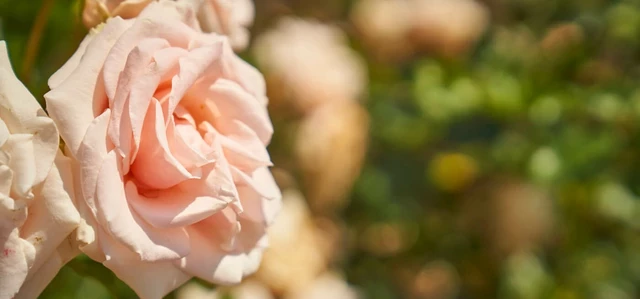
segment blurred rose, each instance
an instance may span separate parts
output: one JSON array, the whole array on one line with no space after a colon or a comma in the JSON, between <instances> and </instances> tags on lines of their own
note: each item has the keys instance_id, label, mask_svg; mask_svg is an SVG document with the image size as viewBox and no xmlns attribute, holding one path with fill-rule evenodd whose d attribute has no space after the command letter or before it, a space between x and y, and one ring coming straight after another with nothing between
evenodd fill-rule
<instances>
[{"instance_id":1,"label":"blurred rose","mask_svg":"<svg viewBox=\"0 0 640 299\"><path fill-rule=\"evenodd\" d=\"M272 126L266 110L267 101L262 74L234 54L226 38L213 34L204 34L187 25L197 26L194 14L181 2L162 1L151 3L136 20L110 19L101 29L87 36L76 53L48 82L52 90L45 95L49 112L59 128L71 156L76 162L75 174L79 177L81 192L78 206L81 214L96 232L96 242L82 248L91 258L101 262L135 290L143 298L159 298L194 276L218 284L236 283L258 268L262 253L267 244L266 227L272 222L280 207L280 192L267 168L272 164L265 148L272 136Z\"/></svg>"},{"instance_id":2,"label":"blurred rose","mask_svg":"<svg viewBox=\"0 0 640 299\"><path fill-rule=\"evenodd\" d=\"M330 272L326 272L314 280L312 284L296 292L284 297L286 299L324 299L328 298L335 299L356 299L360 297L355 289L349 285L341 276L336 273Z\"/></svg>"},{"instance_id":3,"label":"blurred rose","mask_svg":"<svg viewBox=\"0 0 640 299\"><path fill-rule=\"evenodd\" d=\"M449 263L445 261L436 261L430 263L423 268L419 272L415 277L412 288L413 298L440 299L456 298L460 287L459 277L454 267Z\"/></svg>"},{"instance_id":4,"label":"blurred rose","mask_svg":"<svg viewBox=\"0 0 640 299\"><path fill-rule=\"evenodd\" d=\"M357 53L348 47L346 36L338 28L311 21L292 18L286 18L281 20L275 28L258 37L255 43L254 52L258 63L265 71L268 80L278 83L277 87L284 90L278 92L283 95L302 111L309 111L321 103L336 101L354 101L360 98L364 91L366 83L366 71L364 63Z\"/></svg>"},{"instance_id":5,"label":"blurred rose","mask_svg":"<svg viewBox=\"0 0 640 299\"><path fill-rule=\"evenodd\" d=\"M413 20L413 31L412 35L415 39L415 42L427 49L435 52L443 56L452 57L456 57L465 53L477 42L488 26L489 22L489 13L486 7L474 0L411 0L412 4Z\"/></svg>"},{"instance_id":6,"label":"blurred rose","mask_svg":"<svg viewBox=\"0 0 640 299\"><path fill-rule=\"evenodd\" d=\"M329 249L320 232L313 222L303 197L298 191L290 189L283 192L283 210L269 232L270 248L265 253L263 262L257 274L258 278L278 294L285 294L294 293L310 285L321 272L326 268Z\"/></svg>"},{"instance_id":7,"label":"blurred rose","mask_svg":"<svg viewBox=\"0 0 640 299\"><path fill-rule=\"evenodd\" d=\"M368 49L385 58L399 59L403 58L412 52L413 48L408 36L413 24L412 13L410 2L405 0L362 0L357 3L351 13L351 19L361 35L362 35L368 45Z\"/></svg>"},{"instance_id":8,"label":"blurred rose","mask_svg":"<svg viewBox=\"0 0 640 299\"><path fill-rule=\"evenodd\" d=\"M331 210L343 206L355 180L359 175L366 153L368 137L369 119L368 112L357 103L351 102L332 102L321 106L306 117L300 125L294 150L298 164L303 173L306 193L313 208L319 210Z\"/></svg>"},{"instance_id":9,"label":"blurred rose","mask_svg":"<svg viewBox=\"0 0 640 299\"><path fill-rule=\"evenodd\" d=\"M567 54L574 50L583 42L585 35L582 27L575 23L563 23L555 26L549 29L541 41L540 46L545 54L550 55Z\"/></svg>"},{"instance_id":10,"label":"blurred rose","mask_svg":"<svg viewBox=\"0 0 640 299\"><path fill-rule=\"evenodd\" d=\"M249 41L249 32L248 27L253 23L254 15L254 5L252 0L188 0L194 4L196 9L201 28L206 32L214 32L228 36L232 46L236 50L241 50L245 49Z\"/></svg>"},{"instance_id":11,"label":"blurred rose","mask_svg":"<svg viewBox=\"0 0 640 299\"><path fill-rule=\"evenodd\" d=\"M537 249L548 238L553 226L553 212L551 199L546 191L526 183L509 181L511 182L497 184L492 193L492 200L489 232L494 243L495 249L499 255L529 251Z\"/></svg>"},{"instance_id":12,"label":"blurred rose","mask_svg":"<svg viewBox=\"0 0 640 299\"><path fill-rule=\"evenodd\" d=\"M92 28L105 21L107 18L112 17L119 16L125 19L134 18L150 3L155 0L85 0L82 18L84 25L88 28Z\"/></svg>"},{"instance_id":13,"label":"blurred rose","mask_svg":"<svg viewBox=\"0 0 640 299\"><path fill-rule=\"evenodd\" d=\"M229 298L229 296L234 299L272 299L274 298L269 289L260 282L253 280L247 280L238 285L228 288L211 289L194 282L187 284L176 291L176 299L222 299Z\"/></svg>"},{"instance_id":14,"label":"blurred rose","mask_svg":"<svg viewBox=\"0 0 640 299\"><path fill-rule=\"evenodd\" d=\"M220 297L219 293L212 289L202 285L196 282L190 282L180 287L177 291L176 289L175 295L176 299L217 299Z\"/></svg>"},{"instance_id":15,"label":"blurred rose","mask_svg":"<svg viewBox=\"0 0 640 299\"><path fill-rule=\"evenodd\" d=\"M35 99L15 76L11 67L4 41L0 41L0 242L2 246L0 253L0 298L36 298L54 277L62 266L77 254L77 249L73 248L74 236L70 235L80 222L80 217L68 193L72 192L72 182L68 171L69 161L58 152L59 137L57 130L52 120L48 118Z\"/></svg>"},{"instance_id":16,"label":"blurred rose","mask_svg":"<svg viewBox=\"0 0 640 299\"><path fill-rule=\"evenodd\" d=\"M414 245L417 240L418 234L418 229L409 225L398 223L377 223L368 226L360 236L361 245L363 249L372 254L379 256L395 256Z\"/></svg>"}]
</instances>

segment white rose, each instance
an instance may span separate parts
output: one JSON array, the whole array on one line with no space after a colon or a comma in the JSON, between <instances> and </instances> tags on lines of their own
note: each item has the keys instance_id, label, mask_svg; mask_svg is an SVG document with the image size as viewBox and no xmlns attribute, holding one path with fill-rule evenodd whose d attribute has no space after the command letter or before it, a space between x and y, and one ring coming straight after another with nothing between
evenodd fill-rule
<instances>
[{"instance_id":1,"label":"white rose","mask_svg":"<svg viewBox=\"0 0 640 299\"><path fill-rule=\"evenodd\" d=\"M71 190L72 181L69 176L68 160L58 150L59 138L56 127L22 83L15 77L8 58L5 41L0 41L0 245L0 298L36 298L66 262L75 256L76 252L72 244L74 240L68 238L80 222L80 218L67 190Z\"/></svg>"}]
</instances>

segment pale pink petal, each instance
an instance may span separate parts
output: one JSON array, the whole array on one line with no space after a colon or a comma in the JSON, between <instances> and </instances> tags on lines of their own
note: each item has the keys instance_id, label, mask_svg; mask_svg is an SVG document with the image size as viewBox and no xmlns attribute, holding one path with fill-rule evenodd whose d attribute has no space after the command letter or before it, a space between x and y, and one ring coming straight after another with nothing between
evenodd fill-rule
<instances>
[{"instance_id":1,"label":"pale pink petal","mask_svg":"<svg viewBox=\"0 0 640 299\"><path fill-rule=\"evenodd\" d=\"M152 96L156 89L157 85L152 82L148 85L148 80L139 80L152 62L153 53L161 49L169 47L167 40L156 38L148 38L140 41L138 45L129 52L124 68L118 74L117 88L114 97L109 97L109 106L112 110L111 119L109 126L109 135L113 143L123 157L125 157L125 165L129 165L132 153L132 147L131 112L142 114L143 118L146 113L148 104ZM144 90L149 95L144 98L142 103L147 104L141 107L141 111L130 111L127 104L130 100L130 93L134 85L140 90ZM111 65L109 59L105 63L105 71L104 75L105 79L112 76ZM106 88L112 85L110 83L105 83ZM118 43L112 51L118 50ZM138 100L134 98L130 101Z\"/></svg>"},{"instance_id":2,"label":"pale pink petal","mask_svg":"<svg viewBox=\"0 0 640 299\"><path fill-rule=\"evenodd\" d=\"M255 132L249 128L242 122L235 120L219 123L217 127L222 134L220 134L220 142L224 149L225 155L229 159L229 163L239 168L244 171L251 172L258 168L268 166L272 166L269 155L264 145L259 139Z\"/></svg>"},{"instance_id":3,"label":"pale pink petal","mask_svg":"<svg viewBox=\"0 0 640 299\"><path fill-rule=\"evenodd\" d=\"M33 198L32 188L35 181L37 172L34 145L32 141L33 135L29 134L12 134L3 147L4 152L10 156L9 167L14 170L13 179L12 191L21 198Z\"/></svg>"},{"instance_id":4,"label":"pale pink petal","mask_svg":"<svg viewBox=\"0 0 640 299\"><path fill-rule=\"evenodd\" d=\"M118 166L118 158L114 151L110 151L103 162L99 175L100 184L96 188L97 219L109 233L132 251L137 253L143 261L155 261L180 258L187 255L190 251L188 237L183 228L171 228L161 229L153 227L140 218L131 208L127 201L124 185ZM100 240L100 244L103 248L109 245Z\"/></svg>"},{"instance_id":5,"label":"pale pink petal","mask_svg":"<svg viewBox=\"0 0 640 299\"><path fill-rule=\"evenodd\" d=\"M120 244L100 228L98 229L98 237L104 245L103 249L108 258L102 263L115 273L117 277L124 281L137 293L140 298L151 299L160 299L190 279L191 277L179 269L170 261L147 262L139 260L139 256L133 253L126 247Z\"/></svg>"},{"instance_id":6,"label":"pale pink petal","mask_svg":"<svg viewBox=\"0 0 640 299\"><path fill-rule=\"evenodd\" d=\"M27 89L16 77L12 70L7 51L5 42L0 40L0 99L0 118L4 122L7 129L13 134L34 134L30 143L32 144L31 157L23 156L30 159L35 164L33 168L35 172L31 182L31 186L39 184L45 179L49 172L58 147L59 137L53 121L47 117L45 113L35 99Z\"/></svg>"},{"instance_id":7,"label":"pale pink petal","mask_svg":"<svg viewBox=\"0 0 640 299\"><path fill-rule=\"evenodd\" d=\"M208 223L198 224L198 227L190 227L188 232L194 249L190 255L176 262L177 265L186 272L212 283L223 284L234 284L240 282L243 277L256 271L258 267L263 251L266 245L266 235L263 229L250 223L241 222L241 226L242 230L238 233L235 249L228 251L218 246L216 242L211 242L212 232L212 226L205 225ZM219 221L215 225L220 225Z\"/></svg>"},{"instance_id":8,"label":"pale pink petal","mask_svg":"<svg viewBox=\"0 0 640 299\"><path fill-rule=\"evenodd\" d=\"M168 144L165 127L165 122L160 105L156 100L149 107L142 134L143 137L140 146L140 151L145 155L139 155L131 166L131 170L136 179L147 186L156 189L167 189L187 180L200 178L199 176L192 174L181 165L171 152Z\"/></svg>"},{"instance_id":9,"label":"pale pink petal","mask_svg":"<svg viewBox=\"0 0 640 299\"><path fill-rule=\"evenodd\" d=\"M100 94L95 94L96 87L99 74L109 50L116 41L118 37L132 24L117 17L109 20L100 33L89 44L78 66L66 80L45 95L49 114L56 124L62 137L69 148L73 156L77 155L78 148L87 129L95 117L93 106L95 97L104 97Z\"/></svg>"},{"instance_id":10,"label":"pale pink petal","mask_svg":"<svg viewBox=\"0 0 640 299\"><path fill-rule=\"evenodd\" d=\"M13 173L10 167L3 163L0 163L0 194L8 194L11 190L12 181Z\"/></svg>"},{"instance_id":11,"label":"pale pink petal","mask_svg":"<svg viewBox=\"0 0 640 299\"><path fill-rule=\"evenodd\" d=\"M205 143L201 136L194 126L186 121L182 120L177 120L178 124L175 124L173 118L168 125L167 134L169 136L169 144L171 151L185 168L190 169L203 166L214 162L213 156L215 155L215 150Z\"/></svg>"},{"instance_id":12,"label":"pale pink petal","mask_svg":"<svg viewBox=\"0 0 640 299\"><path fill-rule=\"evenodd\" d=\"M85 136L78 148L77 155L79 166L79 176L80 182L79 186L82 196L79 196L87 205L94 217L97 213L97 209L95 201L95 192L98 182L98 176L103 160L107 157L107 152L111 150L107 143L107 130L111 113L108 108L105 112L93 120L87 129Z\"/></svg>"},{"instance_id":13,"label":"pale pink petal","mask_svg":"<svg viewBox=\"0 0 640 299\"><path fill-rule=\"evenodd\" d=\"M141 79L137 80L131 90L129 104L130 125L133 134L134 150L131 161L135 160L139 149L144 122L149 104L157 92L160 85L171 75L175 73L179 57L185 54L186 50L174 47L170 47L156 51L152 56L153 61L151 65L147 67Z\"/></svg>"},{"instance_id":14,"label":"pale pink petal","mask_svg":"<svg viewBox=\"0 0 640 299\"><path fill-rule=\"evenodd\" d=\"M241 253L234 256L227 253L220 248L206 235L200 229L189 228L188 231L193 249L190 255L176 262L176 265L185 272L212 283L223 284L232 284L239 283L243 277L244 257ZM210 227L210 230L217 228Z\"/></svg>"},{"instance_id":15,"label":"pale pink petal","mask_svg":"<svg viewBox=\"0 0 640 299\"><path fill-rule=\"evenodd\" d=\"M268 102L266 95L266 83L264 77L256 68L240 58L236 56L228 58L231 59L234 71L233 76L229 79L239 82L241 86L254 96L262 106L266 106Z\"/></svg>"},{"instance_id":16,"label":"pale pink petal","mask_svg":"<svg viewBox=\"0 0 640 299\"><path fill-rule=\"evenodd\" d=\"M5 123L1 118L0 120L0 147L2 147L5 143L9 137L11 133L10 133L8 128Z\"/></svg>"},{"instance_id":17,"label":"pale pink petal","mask_svg":"<svg viewBox=\"0 0 640 299\"><path fill-rule=\"evenodd\" d=\"M27 256L30 251L32 255L36 252L33 248L26 250L30 244L20 238L18 228L14 226L10 220L3 217L0 220L0 236L2 236L2 244L0 254L0 298L12 298L18 292L20 287L26 279L29 268L28 259L34 258Z\"/></svg>"},{"instance_id":18,"label":"pale pink petal","mask_svg":"<svg viewBox=\"0 0 640 299\"><path fill-rule=\"evenodd\" d=\"M282 208L281 194L271 174L267 168L261 168L254 173L253 178L241 173L236 172L236 177L240 179L237 183L238 192L244 210L240 217L251 221L260 223L264 225L271 225Z\"/></svg>"},{"instance_id":19,"label":"pale pink petal","mask_svg":"<svg viewBox=\"0 0 640 299\"><path fill-rule=\"evenodd\" d=\"M199 192L201 190L184 189L177 187L164 191L149 195L141 195L133 182L126 183L126 190L127 198L131 206L145 221L154 226L160 228L183 227L200 221L222 210L228 205L228 201L224 199L214 197L216 194L206 194Z\"/></svg>"},{"instance_id":20,"label":"pale pink petal","mask_svg":"<svg viewBox=\"0 0 640 299\"><path fill-rule=\"evenodd\" d=\"M74 190L66 189L58 168L54 165L46 180L34 190L36 194L39 194L38 198L29 205L27 219L20 229L21 238L32 244L36 250L35 259L32 264L30 273L27 279L30 279L47 260L55 253L56 249L61 243L65 243L65 240L78 225L80 222L80 217L69 195ZM57 164L64 163L64 157L60 157L56 159ZM71 187L67 184L67 188Z\"/></svg>"},{"instance_id":21,"label":"pale pink petal","mask_svg":"<svg viewBox=\"0 0 640 299\"><path fill-rule=\"evenodd\" d=\"M115 98L117 88L121 87L118 85L120 73L125 67L128 56L139 43L143 39L157 38L166 40L172 46L187 49L190 38L196 33L183 23L175 20L175 18L168 18L163 20L161 15L153 16L152 12L158 8L156 3L151 3L144 12L148 12L147 16L141 16L135 20L135 24L118 39L116 44L111 48L108 56L104 62L104 75L107 96L111 99Z\"/></svg>"},{"instance_id":22,"label":"pale pink petal","mask_svg":"<svg viewBox=\"0 0 640 299\"><path fill-rule=\"evenodd\" d=\"M88 35L84 38L78 47L76 51L63 66L58 69L48 80L48 86L52 89L56 88L66 80L67 80L72 73L77 69L81 60L87 49L87 47L92 41L96 35L96 31L90 31Z\"/></svg>"},{"instance_id":23,"label":"pale pink petal","mask_svg":"<svg viewBox=\"0 0 640 299\"><path fill-rule=\"evenodd\" d=\"M202 77L205 72L210 73L210 68L215 67L214 63L219 63L219 57L221 56L224 42L218 37L212 36L212 40L210 44L190 50L189 54L183 57L179 61L179 71L178 75L174 76L172 80L172 88L169 100L169 113L173 113L176 107L191 87Z\"/></svg>"},{"instance_id":24,"label":"pale pink petal","mask_svg":"<svg viewBox=\"0 0 640 299\"><path fill-rule=\"evenodd\" d=\"M220 112L220 118L215 122L228 122L232 120L237 120L247 125L260 139L264 144L268 144L273 133L273 128L267 112L266 107L257 102L254 96L242 89L239 84L229 80L221 79L216 81L214 85L210 88L211 95L210 95Z\"/></svg>"},{"instance_id":25,"label":"pale pink petal","mask_svg":"<svg viewBox=\"0 0 640 299\"><path fill-rule=\"evenodd\" d=\"M71 240L67 240L59 244L52 255L50 255L42 265L35 272L33 267L28 278L23 284L19 292L13 299L26 299L37 298L44 290L54 278L61 268L69 261L80 253L79 249L75 246L76 244Z\"/></svg>"},{"instance_id":26,"label":"pale pink petal","mask_svg":"<svg viewBox=\"0 0 640 299\"><path fill-rule=\"evenodd\" d=\"M112 10L111 13L112 16L120 16L126 19L130 18L134 18L139 15L142 10L150 3L154 0L126 0L124 1L120 1L119 5Z\"/></svg>"}]
</instances>

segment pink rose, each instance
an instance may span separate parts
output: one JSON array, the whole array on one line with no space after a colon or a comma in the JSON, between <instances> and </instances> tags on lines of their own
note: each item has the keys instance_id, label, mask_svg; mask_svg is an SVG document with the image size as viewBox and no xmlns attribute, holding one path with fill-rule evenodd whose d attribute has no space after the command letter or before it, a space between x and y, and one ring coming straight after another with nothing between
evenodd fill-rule
<instances>
[{"instance_id":1,"label":"pink rose","mask_svg":"<svg viewBox=\"0 0 640 299\"><path fill-rule=\"evenodd\" d=\"M0 298L36 298L54 277L61 267L78 253L71 245L73 238L67 239L78 225L80 218L67 191L71 188L72 183L69 179L68 162L61 154L56 157L58 150L59 136L53 121L49 119L34 98L15 76L12 70L4 41L0 41L0 292Z\"/></svg>"},{"instance_id":2,"label":"pink rose","mask_svg":"<svg viewBox=\"0 0 640 299\"><path fill-rule=\"evenodd\" d=\"M189 0L195 5L201 28L206 32L216 32L228 36L232 47L236 50L242 50L246 48L249 42L249 30L246 28L253 24L255 9L252 0Z\"/></svg>"},{"instance_id":3,"label":"pink rose","mask_svg":"<svg viewBox=\"0 0 640 299\"><path fill-rule=\"evenodd\" d=\"M349 48L347 35L337 27L313 21L289 17L285 17L278 21L275 27L265 32L257 38L252 49L257 62L271 82L278 82L271 91L279 89L289 103L301 112L308 113L322 104L327 102L350 101L357 101L361 99L366 90L367 80L365 63L358 53Z\"/></svg>"},{"instance_id":4,"label":"pink rose","mask_svg":"<svg viewBox=\"0 0 640 299\"><path fill-rule=\"evenodd\" d=\"M152 0L85 0L82 18L84 25L88 28L92 28L105 21L107 18L112 17L119 16L126 19L135 18Z\"/></svg>"},{"instance_id":5,"label":"pink rose","mask_svg":"<svg viewBox=\"0 0 640 299\"><path fill-rule=\"evenodd\" d=\"M194 276L215 283L236 283L257 269L267 241L265 230L281 207L281 194L268 169L271 163L265 147L270 141L273 129L267 112L264 79L258 71L235 55L225 37L195 30L195 14L179 2L162 1L151 3L136 20L111 19L101 28L88 35L73 56L48 82L52 90L45 95L49 113L59 127L69 155L76 161L75 173L80 187L78 209L95 232L96 241L81 249L94 259L100 261L144 298L159 298Z\"/></svg>"}]
</instances>

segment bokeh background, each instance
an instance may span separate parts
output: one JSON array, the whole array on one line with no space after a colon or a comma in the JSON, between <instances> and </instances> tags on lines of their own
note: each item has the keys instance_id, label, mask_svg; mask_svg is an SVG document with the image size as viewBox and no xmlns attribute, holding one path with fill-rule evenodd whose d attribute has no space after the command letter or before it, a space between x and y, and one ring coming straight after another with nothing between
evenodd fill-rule
<instances>
[{"instance_id":1,"label":"bokeh background","mask_svg":"<svg viewBox=\"0 0 640 299\"><path fill-rule=\"evenodd\" d=\"M193 280L168 298L277 298L420 298L625 299L640 298L640 43L640 0L322 0L256 0L256 14L250 47L239 55L263 71L267 80L271 115L277 132L269 149L276 167L272 169L284 195L284 209L271 232L271 245L258 272L239 286L217 287ZM14 70L39 100L47 90L46 79L68 59L86 32L79 19L83 0L0 0L0 39L7 40ZM63 268L41 298L135 298L135 293L99 264L81 255Z\"/></svg>"}]
</instances>

